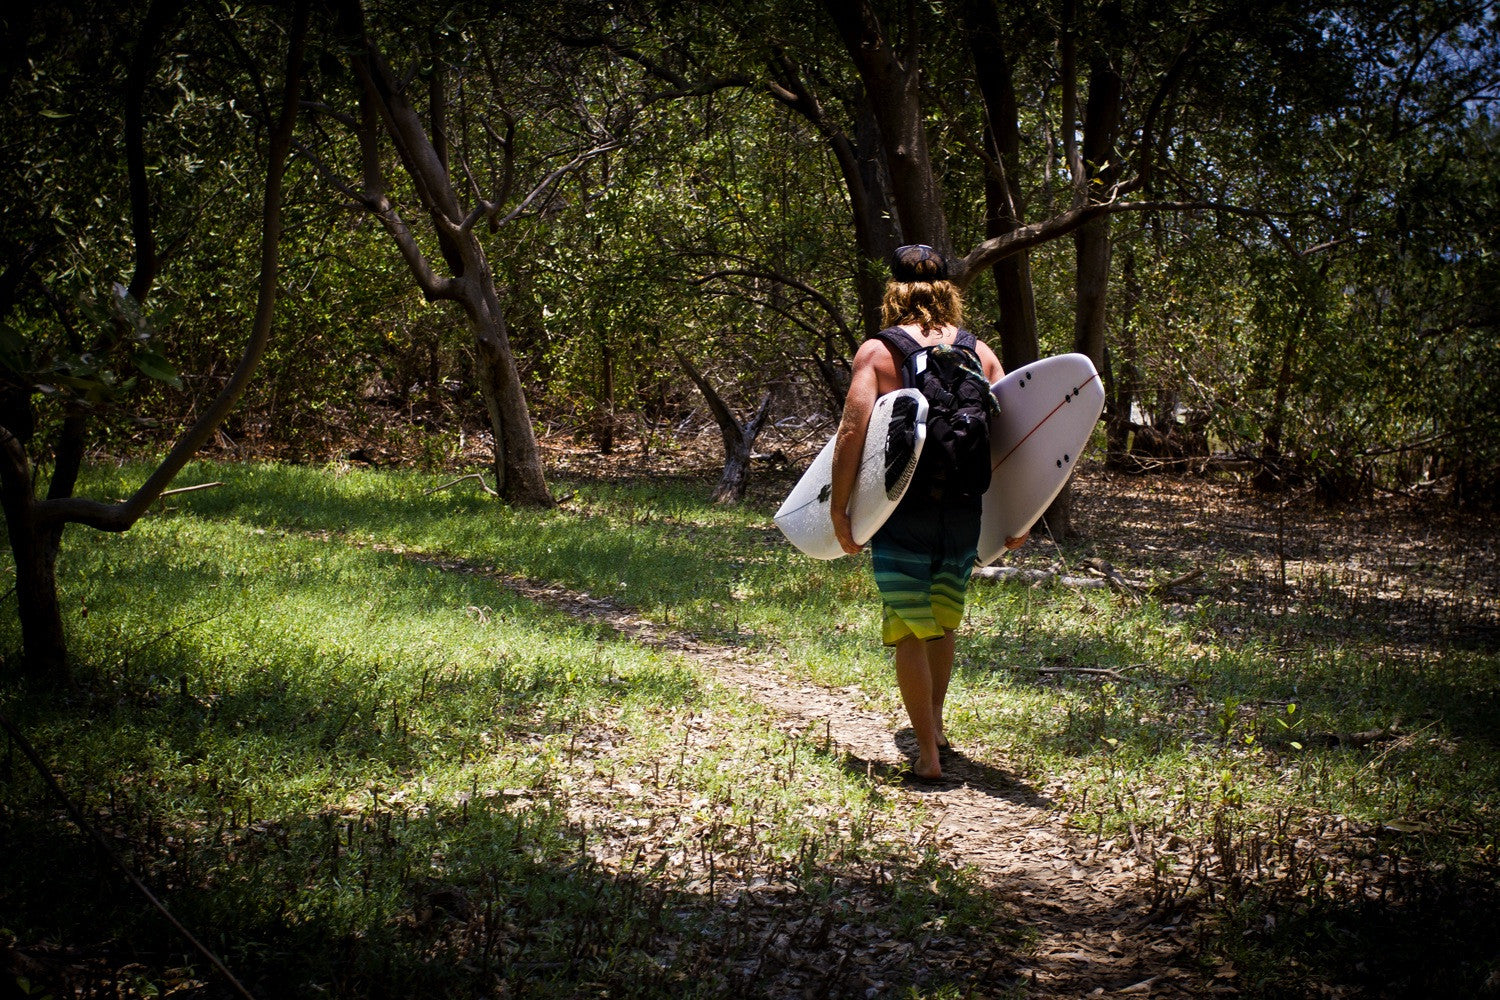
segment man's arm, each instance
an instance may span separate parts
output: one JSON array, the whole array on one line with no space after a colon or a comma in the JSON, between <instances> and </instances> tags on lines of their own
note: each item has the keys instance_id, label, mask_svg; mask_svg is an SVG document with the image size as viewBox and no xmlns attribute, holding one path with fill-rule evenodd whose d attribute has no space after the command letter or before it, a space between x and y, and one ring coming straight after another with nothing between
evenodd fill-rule
<instances>
[{"instance_id":1,"label":"man's arm","mask_svg":"<svg viewBox=\"0 0 1500 1000\"><path fill-rule=\"evenodd\" d=\"M858 474L858 470L870 417L882 386L882 369L888 369L887 380L897 378L889 350L879 341L871 340L864 343L855 355L850 385L836 439L831 482L830 510L836 537L846 554L857 554L862 547L853 538L848 506Z\"/></svg>"},{"instance_id":2,"label":"man's arm","mask_svg":"<svg viewBox=\"0 0 1500 1000\"><path fill-rule=\"evenodd\" d=\"M976 350L986 377L992 385L1003 377L1005 373L998 357L988 345L982 341L976 341Z\"/></svg>"}]
</instances>

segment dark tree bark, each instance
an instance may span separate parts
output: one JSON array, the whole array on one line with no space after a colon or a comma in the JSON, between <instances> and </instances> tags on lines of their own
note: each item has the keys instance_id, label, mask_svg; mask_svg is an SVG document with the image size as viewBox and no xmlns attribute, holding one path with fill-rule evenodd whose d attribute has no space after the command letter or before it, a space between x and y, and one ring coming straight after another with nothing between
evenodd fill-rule
<instances>
[{"instance_id":1,"label":"dark tree bark","mask_svg":"<svg viewBox=\"0 0 1500 1000\"><path fill-rule=\"evenodd\" d=\"M1134 251L1126 250L1121 275L1124 293L1117 341L1119 350L1106 349L1107 378L1110 389L1105 415L1106 429L1106 464L1112 468L1121 469L1133 467L1128 455L1130 436L1133 426L1132 415L1139 390L1138 346L1135 326L1137 307L1142 291L1136 272Z\"/></svg>"},{"instance_id":2,"label":"dark tree bark","mask_svg":"<svg viewBox=\"0 0 1500 1000\"><path fill-rule=\"evenodd\" d=\"M244 393L269 341L277 289L283 178L296 118L308 14L306 4L298 4L290 32L281 107L270 134L262 224L259 299L249 340L236 372L148 478L127 500L115 504L72 496L84 449L86 429L81 410L67 414L55 449L56 459L46 499L36 499L33 472L26 447L29 434L17 435L14 421L0 428L0 494L17 571L17 593L26 672L44 681L67 682L69 667L56 583L56 561L64 528L74 523L109 531L125 531L135 524L215 430ZM133 224L136 238L137 270L131 284L133 300L140 303L149 292L159 266L153 238L144 237L150 227L143 149L130 148L126 157L131 177ZM153 5L134 58L136 64L151 62L170 4ZM7 394L6 418L17 408L30 409L30 388L13 387ZM125 132L128 147L143 142L143 129L128 121ZM151 73L131 68L131 86L145 88ZM139 96L126 102L128 120L140 113Z\"/></svg>"},{"instance_id":3,"label":"dark tree bark","mask_svg":"<svg viewBox=\"0 0 1500 1000\"><path fill-rule=\"evenodd\" d=\"M1004 46L1004 36L993 0L966 0L963 10L979 88L986 109L985 154L986 239L1008 236L1024 225L1026 209L1020 183L1020 149L1019 108L1013 84L1013 67ZM996 326L1002 366L1008 371L1036 360L1039 356L1035 303L1028 254L1022 251L996 261L991 268L998 295L999 317Z\"/></svg>"},{"instance_id":4,"label":"dark tree bark","mask_svg":"<svg viewBox=\"0 0 1500 1000\"><path fill-rule=\"evenodd\" d=\"M1083 141L1081 149L1073 148L1073 98L1064 98L1064 127L1068 140L1070 167L1073 173L1075 211L1097 200L1112 201L1121 172L1115 153L1121 121L1123 86L1112 50L1099 48L1090 62L1088 95L1083 117ZM1102 374L1106 371L1105 358L1108 290L1112 259L1111 216L1102 212L1075 230L1075 308L1074 351L1087 355ZM1074 534L1072 519L1072 479L1044 513L1045 524L1054 537L1068 537ZM1071 3L1065 24L1062 66L1065 90L1071 94L1076 76L1072 36ZM1118 9L1106 4L1102 37L1111 37L1107 31L1118 26Z\"/></svg>"},{"instance_id":5,"label":"dark tree bark","mask_svg":"<svg viewBox=\"0 0 1500 1000\"><path fill-rule=\"evenodd\" d=\"M0 427L0 504L4 510L7 533L16 570L15 584L18 616L22 634L25 673L40 680L66 680L68 668L61 609L56 582L56 565L63 524L38 524L30 461L24 444L5 427Z\"/></svg>"},{"instance_id":6,"label":"dark tree bark","mask_svg":"<svg viewBox=\"0 0 1500 1000\"><path fill-rule=\"evenodd\" d=\"M597 448L601 454L610 454L614 453L615 412L614 359L607 332L600 335L601 349L601 363L599 395L595 417L595 439Z\"/></svg>"},{"instance_id":7,"label":"dark tree bark","mask_svg":"<svg viewBox=\"0 0 1500 1000\"><path fill-rule=\"evenodd\" d=\"M881 305L885 284L884 273L890 253L897 247L896 219L882 177L879 127L863 93L853 97L854 132L852 136L832 120L815 92L808 85L804 71L779 48L772 55L767 89L773 97L813 125L832 150L849 197L857 253L861 263L855 276L863 336L869 337L881 329Z\"/></svg>"},{"instance_id":8,"label":"dark tree bark","mask_svg":"<svg viewBox=\"0 0 1500 1000\"><path fill-rule=\"evenodd\" d=\"M446 134L440 123L429 132L365 28L362 6L351 0L340 10L350 42L350 62L363 91L359 133L365 173L362 193L347 188L387 229L426 299L456 302L468 321L477 359L476 372L494 440L494 467L499 495L513 504L550 507L554 502L548 489L526 397L511 345L507 321L490 262L475 228L483 221L498 227L517 213L502 218L504 190L468 209L462 205L446 163ZM386 195L378 147L382 135L390 139L427 217L449 276L440 276L424 253L408 225ZM515 211L534 200L565 174L601 152L603 148L586 151L542 181ZM435 114L440 110L442 68L434 65L427 95Z\"/></svg>"},{"instance_id":9,"label":"dark tree bark","mask_svg":"<svg viewBox=\"0 0 1500 1000\"><path fill-rule=\"evenodd\" d=\"M712 501L721 504L735 504L742 500L749 486L753 447L769 416L773 394L769 391L765 392L754 414L742 424L709 380L696 368L685 354L674 349L674 353L684 371L703 395L720 429L725 453L725 465L721 479L712 496Z\"/></svg>"},{"instance_id":10,"label":"dark tree bark","mask_svg":"<svg viewBox=\"0 0 1500 1000\"><path fill-rule=\"evenodd\" d=\"M914 21L904 51L898 54L886 36L872 7L866 0L825 0L825 6L832 18L859 75L879 130L881 147L891 186L892 206L899 225L899 240L904 243L926 243L951 256L952 249L940 187L932 166L922 112L917 34Z\"/></svg>"},{"instance_id":11,"label":"dark tree bark","mask_svg":"<svg viewBox=\"0 0 1500 1000\"><path fill-rule=\"evenodd\" d=\"M1088 95L1083 124L1083 147L1077 168L1082 168L1084 185L1079 192L1079 201L1099 200L1092 197L1091 192L1101 192L1108 201L1121 175L1115 152L1121 121L1122 81L1111 53L1101 50L1091 62ZM1107 327L1107 297L1112 256L1109 214L1103 214L1086 223L1075 233L1077 309L1075 315L1074 351L1087 355L1101 371L1104 366L1104 349Z\"/></svg>"}]
</instances>

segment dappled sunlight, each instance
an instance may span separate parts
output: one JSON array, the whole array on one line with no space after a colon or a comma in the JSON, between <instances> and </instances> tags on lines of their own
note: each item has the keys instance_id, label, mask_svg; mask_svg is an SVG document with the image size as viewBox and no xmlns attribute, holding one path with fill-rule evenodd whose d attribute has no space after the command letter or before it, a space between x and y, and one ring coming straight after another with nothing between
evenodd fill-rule
<instances>
[{"instance_id":1,"label":"dappled sunlight","mask_svg":"<svg viewBox=\"0 0 1500 1000\"><path fill-rule=\"evenodd\" d=\"M1420 595L1416 577L1339 572L1305 553L1282 577L1252 576L1275 532L1247 530L1186 585L1151 589L1181 577L1211 550L1160 525L1193 520L1211 495L1219 518L1260 525L1267 511L1220 487L1135 495L1085 475L1095 535L1060 546L1038 537L1010 563L1110 568L1099 586L974 582L945 730L948 784L907 786L912 748L877 632L868 557L815 563L767 532L765 509L707 504L706 488L582 482L562 509L518 512L414 474L204 464L194 469L223 486L178 497L127 535L69 534L63 556L69 631L84 680L87 726L73 707L12 697L75 790L169 884L186 910L222 927L233 957L273 984L370 976L377 955L398 952L402 982L655 982L698 976L718 990L917 985L939 992L972 981L984 963L1005 981L1065 989L1188 974L1173 955L1276 949L1268 917L1295 925L1323 914L1374 942L1383 931L1363 915L1373 899L1422 909L1469 895L1492 864L1497 676L1493 652L1470 645L1493 622L1494 603L1475 588L1494 568L1478 562L1402 561L1400 572L1448 580L1423 617L1393 618ZM18 838L44 837L47 828L29 805L7 827ZM272 970L260 949L304 948L302 964ZM25 912L89 933L36 897ZM111 889L98 919L129 912L130 898ZM1329 537L1322 559L1352 557Z\"/></svg>"}]
</instances>

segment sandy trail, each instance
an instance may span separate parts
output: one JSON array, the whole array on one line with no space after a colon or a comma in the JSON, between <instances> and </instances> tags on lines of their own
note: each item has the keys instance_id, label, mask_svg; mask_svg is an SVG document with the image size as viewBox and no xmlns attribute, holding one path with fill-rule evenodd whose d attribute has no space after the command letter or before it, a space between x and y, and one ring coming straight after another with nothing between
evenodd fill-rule
<instances>
[{"instance_id":1,"label":"sandy trail","mask_svg":"<svg viewBox=\"0 0 1500 1000\"><path fill-rule=\"evenodd\" d=\"M1167 915L1158 921L1149 911L1149 867L1133 853L1066 829L1063 816L1032 790L999 768L952 752L944 761L950 782L940 787L905 783L899 775L908 760L910 733L897 731L900 720L861 707L849 692L798 682L741 649L711 644L652 622L615 603L553 585L490 572L507 588L580 619L603 623L628 639L693 658L721 682L766 706L782 718L787 729L807 733L838 748L905 799L915 812L919 806L937 820L938 847L952 864L971 866L1018 911L1039 935L1033 956L1018 973L1031 981L1025 995L1036 998L1103 996L1204 996L1217 991L1192 968L1189 929ZM448 561L427 560L448 569L474 569Z\"/></svg>"}]
</instances>

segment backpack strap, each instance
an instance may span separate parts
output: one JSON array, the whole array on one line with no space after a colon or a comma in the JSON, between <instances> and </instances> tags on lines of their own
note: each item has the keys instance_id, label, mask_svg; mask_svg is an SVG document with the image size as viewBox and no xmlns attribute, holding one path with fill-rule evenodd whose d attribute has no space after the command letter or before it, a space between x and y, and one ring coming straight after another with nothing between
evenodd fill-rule
<instances>
[{"instance_id":1,"label":"backpack strap","mask_svg":"<svg viewBox=\"0 0 1500 1000\"><path fill-rule=\"evenodd\" d=\"M930 345L923 345L901 327L890 327L875 334L869 339L878 339L888 347L899 361L905 387L913 387L915 383L915 372L913 368L912 360L917 354L930 349ZM969 331L960 328L952 346L969 351L977 358L977 338Z\"/></svg>"}]
</instances>

